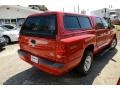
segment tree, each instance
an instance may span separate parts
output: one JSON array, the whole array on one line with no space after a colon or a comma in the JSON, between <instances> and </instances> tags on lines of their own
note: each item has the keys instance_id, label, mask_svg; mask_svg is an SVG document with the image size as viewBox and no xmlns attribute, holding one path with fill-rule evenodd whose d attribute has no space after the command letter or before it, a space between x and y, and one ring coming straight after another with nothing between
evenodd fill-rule
<instances>
[{"instance_id":1,"label":"tree","mask_svg":"<svg viewBox=\"0 0 120 90\"><path fill-rule=\"evenodd\" d=\"M41 11L47 11L48 10L46 6L44 5L30 5L27 7L31 7L29 8Z\"/></svg>"}]
</instances>

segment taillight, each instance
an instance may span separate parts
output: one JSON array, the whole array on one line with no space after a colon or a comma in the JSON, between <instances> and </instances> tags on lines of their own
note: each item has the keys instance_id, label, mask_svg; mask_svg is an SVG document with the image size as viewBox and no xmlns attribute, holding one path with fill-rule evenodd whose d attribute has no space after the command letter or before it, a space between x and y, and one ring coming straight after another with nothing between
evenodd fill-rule
<instances>
[{"instance_id":1,"label":"taillight","mask_svg":"<svg viewBox=\"0 0 120 90\"><path fill-rule=\"evenodd\" d=\"M64 55L66 51L65 46L64 44L60 42L61 43L57 43L56 48L56 57L58 58L62 58Z\"/></svg>"}]
</instances>

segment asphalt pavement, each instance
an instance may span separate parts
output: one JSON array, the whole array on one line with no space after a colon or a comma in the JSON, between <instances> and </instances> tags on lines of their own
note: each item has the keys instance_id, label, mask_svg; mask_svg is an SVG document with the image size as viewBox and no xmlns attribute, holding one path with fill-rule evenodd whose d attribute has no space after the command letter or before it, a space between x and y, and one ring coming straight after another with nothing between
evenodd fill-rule
<instances>
[{"instance_id":1,"label":"asphalt pavement","mask_svg":"<svg viewBox=\"0 0 120 90\"><path fill-rule=\"evenodd\" d=\"M106 50L98 55L94 58L94 62L93 64L92 71L87 76L83 77L79 75L74 71L72 71L60 77L56 77L43 72L21 60L18 56L17 51L19 49L19 45L16 43L11 44L7 46L2 50L0 52L0 84L7 85L34 85L32 84L41 85L90 85L88 84L92 85L96 84L97 85L112 85L116 84L118 79L120 76L120 42L118 42L116 49L112 50Z\"/></svg>"}]
</instances>

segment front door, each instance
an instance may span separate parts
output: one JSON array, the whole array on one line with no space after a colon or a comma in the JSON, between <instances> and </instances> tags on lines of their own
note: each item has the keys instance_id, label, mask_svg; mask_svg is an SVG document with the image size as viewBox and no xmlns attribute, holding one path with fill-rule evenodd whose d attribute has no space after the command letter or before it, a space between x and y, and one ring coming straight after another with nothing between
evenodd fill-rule
<instances>
[{"instance_id":1,"label":"front door","mask_svg":"<svg viewBox=\"0 0 120 90\"><path fill-rule=\"evenodd\" d=\"M102 22L104 26L105 30L105 34L106 42L105 42L107 46L109 44L111 40L110 35L110 29L108 29L108 25L109 26L105 19L102 18Z\"/></svg>"},{"instance_id":2,"label":"front door","mask_svg":"<svg viewBox=\"0 0 120 90\"><path fill-rule=\"evenodd\" d=\"M105 33L106 35L106 30L102 22L101 18L98 17L94 20L96 20L96 24L97 28L96 33L96 39L97 45L96 43L97 48L99 48L103 47L106 43L106 37Z\"/></svg>"}]
</instances>

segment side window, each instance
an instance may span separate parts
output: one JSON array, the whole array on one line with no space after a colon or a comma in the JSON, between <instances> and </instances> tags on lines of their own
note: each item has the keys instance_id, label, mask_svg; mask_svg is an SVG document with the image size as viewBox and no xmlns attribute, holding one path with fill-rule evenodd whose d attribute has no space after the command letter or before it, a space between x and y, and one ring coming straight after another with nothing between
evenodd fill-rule
<instances>
[{"instance_id":1,"label":"side window","mask_svg":"<svg viewBox=\"0 0 120 90\"><path fill-rule=\"evenodd\" d=\"M108 26L108 24L105 19L102 18L102 22L105 28L109 27Z\"/></svg>"},{"instance_id":2,"label":"side window","mask_svg":"<svg viewBox=\"0 0 120 90\"><path fill-rule=\"evenodd\" d=\"M75 16L65 15L64 18L64 27L67 29L72 30L76 29L80 29L80 26L78 21L77 16Z\"/></svg>"},{"instance_id":3,"label":"side window","mask_svg":"<svg viewBox=\"0 0 120 90\"><path fill-rule=\"evenodd\" d=\"M101 18L97 17L96 20L96 25L98 29L104 29L105 28L103 23L102 22Z\"/></svg>"},{"instance_id":4,"label":"side window","mask_svg":"<svg viewBox=\"0 0 120 90\"><path fill-rule=\"evenodd\" d=\"M89 18L84 16L80 16L78 17L80 25L82 29L91 29L92 28L91 25Z\"/></svg>"}]
</instances>

